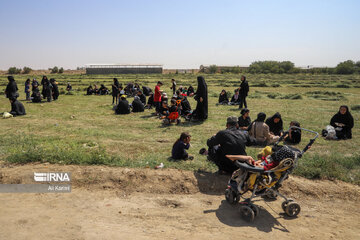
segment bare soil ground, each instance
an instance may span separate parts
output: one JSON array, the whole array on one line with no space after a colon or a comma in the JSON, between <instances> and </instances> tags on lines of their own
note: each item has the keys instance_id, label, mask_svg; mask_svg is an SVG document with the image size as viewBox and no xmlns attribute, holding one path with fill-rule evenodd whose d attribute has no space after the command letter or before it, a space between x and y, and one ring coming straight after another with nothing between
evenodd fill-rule
<instances>
[{"instance_id":1,"label":"bare soil ground","mask_svg":"<svg viewBox=\"0 0 360 240\"><path fill-rule=\"evenodd\" d=\"M360 187L339 181L314 181L296 177L290 177L281 189L282 193L289 195L301 205L302 210L297 218L291 219L282 214L281 205L282 200L255 202L260 208L260 213L253 223L247 223L241 219L237 206L231 206L225 201L223 193L229 176L220 176L212 173L184 171L172 169L134 169L97 166L81 166L41 164L11 165L0 161L0 183L33 183L33 172L50 172L59 171L72 173L72 193L15 193L0 193L0 239L233 239L248 238L289 239L360 239Z\"/></svg>"}]
</instances>

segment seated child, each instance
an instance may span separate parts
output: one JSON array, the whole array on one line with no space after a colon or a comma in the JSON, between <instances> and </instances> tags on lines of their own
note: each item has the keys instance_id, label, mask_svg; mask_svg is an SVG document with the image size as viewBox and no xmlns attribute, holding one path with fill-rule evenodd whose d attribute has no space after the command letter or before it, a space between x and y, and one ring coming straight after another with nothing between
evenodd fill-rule
<instances>
[{"instance_id":1,"label":"seated child","mask_svg":"<svg viewBox=\"0 0 360 240\"><path fill-rule=\"evenodd\" d=\"M288 133L286 137L285 135L285 139L284 139L286 143L295 144L296 144L300 143L301 139L301 129L290 128L290 129ZM292 121L290 124L290 127L294 126L299 127L300 127L300 123L296 121Z\"/></svg>"},{"instance_id":2,"label":"seated child","mask_svg":"<svg viewBox=\"0 0 360 240\"><path fill-rule=\"evenodd\" d=\"M159 110L160 116L160 118L164 118L169 115L169 109L167 105L167 102L165 101L163 101L161 106Z\"/></svg>"},{"instance_id":3,"label":"seated child","mask_svg":"<svg viewBox=\"0 0 360 240\"><path fill-rule=\"evenodd\" d=\"M271 156L273 152L271 147L267 146L258 154L258 159L256 162L251 156L235 155L226 155L226 157L233 161L239 160L240 161L245 161L251 165L254 165L255 167L264 168L265 171L269 170L275 167L279 164L279 161L277 161L271 157Z\"/></svg>"},{"instance_id":4,"label":"seated child","mask_svg":"<svg viewBox=\"0 0 360 240\"><path fill-rule=\"evenodd\" d=\"M177 160L178 159L186 160L188 159L192 160L193 158L193 156L189 156L187 152L186 153L186 149L189 149L190 145L191 135L189 134L190 133L185 132L181 133L180 137L174 144L172 150L172 158Z\"/></svg>"},{"instance_id":5,"label":"seated child","mask_svg":"<svg viewBox=\"0 0 360 240\"><path fill-rule=\"evenodd\" d=\"M33 88L32 92L33 90L33 92L31 96L31 99L33 103L37 103L41 102L42 99L40 91L37 85L36 84Z\"/></svg>"},{"instance_id":6,"label":"seated child","mask_svg":"<svg viewBox=\"0 0 360 240\"><path fill-rule=\"evenodd\" d=\"M169 114L171 114L173 112L177 112L178 110L177 104L175 99L171 99L171 105L169 109Z\"/></svg>"}]
</instances>

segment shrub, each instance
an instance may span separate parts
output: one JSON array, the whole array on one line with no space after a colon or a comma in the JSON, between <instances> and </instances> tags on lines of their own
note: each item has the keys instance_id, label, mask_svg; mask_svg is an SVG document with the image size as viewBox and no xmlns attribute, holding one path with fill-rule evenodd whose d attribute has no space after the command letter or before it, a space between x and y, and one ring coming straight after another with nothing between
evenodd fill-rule
<instances>
[{"instance_id":1,"label":"shrub","mask_svg":"<svg viewBox=\"0 0 360 240\"><path fill-rule=\"evenodd\" d=\"M209 69L209 73L213 74L217 72L218 71L218 67L215 65L210 65L208 71Z\"/></svg>"},{"instance_id":2,"label":"shrub","mask_svg":"<svg viewBox=\"0 0 360 240\"><path fill-rule=\"evenodd\" d=\"M8 70L8 74L20 74L22 70L19 68L14 67L10 67Z\"/></svg>"},{"instance_id":3,"label":"shrub","mask_svg":"<svg viewBox=\"0 0 360 240\"><path fill-rule=\"evenodd\" d=\"M23 73L24 74L28 74L33 70L29 67L24 67L23 70L22 74Z\"/></svg>"},{"instance_id":4,"label":"shrub","mask_svg":"<svg viewBox=\"0 0 360 240\"><path fill-rule=\"evenodd\" d=\"M354 61L350 60L348 60L343 62L342 62L337 65L336 68L336 73L341 74L351 74L355 72L355 65Z\"/></svg>"},{"instance_id":5,"label":"shrub","mask_svg":"<svg viewBox=\"0 0 360 240\"><path fill-rule=\"evenodd\" d=\"M56 66L51 69L51 73L58 73L59 70L57 66Z\"/></svg>"},{"instance_id":6,"label":"shrub","mask_svg":"<svg viewBox=\"0 0 360 240\"><path fill-rule=\"evenodd\" d=\"M252 73L262 73L266 74L273 73L280 73L278 74L287 73L292 73L294 68L294 63L287 61L280 62L276 61L257 61L252 63L251 63L249 67L249 72Z\"/></svg>"},{"instance_id":7,"label":"shrub","mask_svg":"<svg viewBox=\"0 0 360 240\"><path fill-rule=\"evenodd\" d=\"M351 108L351 110L355 111L359 111L360 109L360 105L352 105Z\"/></svg>"},{"instance_id":8,"label":"shrub","mask_svg":"<svg viewBox=\"0 0 360 240\"><path fill-rule=\"evenodd\" d=\"M350 88L350 86L345 84L339 84L335 86L338 88Z\"/></svg>"}]
</instances>

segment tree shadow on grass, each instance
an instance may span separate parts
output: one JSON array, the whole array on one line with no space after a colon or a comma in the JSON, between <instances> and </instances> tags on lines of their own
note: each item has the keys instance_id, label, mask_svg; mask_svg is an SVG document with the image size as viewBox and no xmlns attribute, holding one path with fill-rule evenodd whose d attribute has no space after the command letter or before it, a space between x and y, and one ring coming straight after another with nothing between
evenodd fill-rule
<instances>
[{"instance_id":1,"label":"tree shadow on grass","mask_svg":"<svg viewBox=\"0 0 360 240\"><path fill-rule=\"evenodd\" d=\"M251 227L255 228L259 231L266 232L266 233L270 232L274 229L284 232L288 232L290 231L277 220L277 219L282 217L275 217L270 214L264 207L258 206L259 210L259 215L255 218L253 222L248 222L242 219L239 210L239 204L231 205L224 200L222 200L220 205L218 209L212 210L213 209L207 210L203 210L204 214L215 212L216 216L222 223L232 227Z\"/></svg>"}]
</instances>

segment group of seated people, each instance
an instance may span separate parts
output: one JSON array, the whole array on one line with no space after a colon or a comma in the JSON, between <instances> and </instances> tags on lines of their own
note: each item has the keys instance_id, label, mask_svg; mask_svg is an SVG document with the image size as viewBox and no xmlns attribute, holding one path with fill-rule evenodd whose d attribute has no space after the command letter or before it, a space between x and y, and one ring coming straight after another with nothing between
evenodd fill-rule
<instances>
[{"instance_id":1,"label":"group of seated people","mask_svg":"<svg viewBox=\"0 0 360 240\"><path fill-rule=\"evenodd\" d=\"M171 118L171 120L177 120L172 118L177 118L181 116L185 117L191 114L192 110L189 102L186 96L182 93L180 89L178 89L175 94L170 100L170 104L168 100L167 94L163 92L162 95L161 101L161 105L159 109L159 117L162 119L167 118ZM178 114L173 114L176 113Z\"/></svg>"},{"instance_id":2,"label":"group of seated people","mask_svg":"<svg viewBox=\"0 0 360 240\"><path fill-rule=\"evenodd\" d=\"M104 84L102 84L100 85L100 89L97 85L98 84L94 84L94 87L91 85L90 84L86 91L86 95L108 95L109 93L109 91L107 87L106 88Z\"/></svg>"},{"instance_id":3,"label":"group of seated people","mask_svg":"<svg viewBox=\"0 0 360 240\"><path fill-rule=\"evenodd\" d=\"M49 79L45 76L43 76L41 83L43 87L41 93L40 92L39 85L38 81L34 78L31 83L32 90L32 93L29 99L30 100L34 103L39 103L43 100L41 99L46 99L48 103L49 102L53 101L52 100L56 101L59 97L59 93L58 84L54 78ZM25 92L29 91L30 85L30 79L28 79L25 83Z\"/></svg>"},{"instance_id":4,"label":"group of seated people","mask_svg":"<svg viewBox=\"0 0 360 240\"><path fill-rule=\"evenodd\" d=\"M223 105L240 105L241 101L239 88L234 90L234 94L231 98L229 102L229 98L228 93L224 88L219 95L218 104Z\"/></svg>"},{"instance_id":5,"label":"group of seated people","mask_svg":"<svg viewBox=\"0 0 360 240\"><path fill-rule=\"evenodd\" d=\"M300 142L301 138L301 133L300 129L292 129L288 132L283 131L281 115L277 113L266 119L265 113L259 113L255 121L251 122L248 109L242 109L240 117L228 117L227 120L226 129L219 132L215 135L208 139L207 144L209 148L207 151L205 149L201 150L201 154L208 155L208 159L217 165L221 174L228 174L233 172L238 169L234 162L236 160L246 161L249 163L267 170L276 166L277 162L272 162L272 163L264 161L265 157L271 153L271 147L266 147L262 150L264 154L258 156L258 161L255 161L252 157L247 155L245 150L247 146L266 146L272 144L277 141L279 137L286 134L285 140L290 141ZM300 126L297 122L293 121L290 125Z\"/></svg>"},{"instance_id":6,"label":"group of seated people","mask_svg":"<svg viewBox=\"0 0 360 240\"><path fill-rule=\"evenodd\" d=\"M195 92L193 87L192 86L191 84L188 88L186 87L180 86L179 89L178 89L183 96L190 96L190 97L194 96Z\"/></svg>"},{"instance_id":7,"label":"group of seated people","mask_svg":"<svg viewBox=\"0 0 360 240\"><path fill-rule=\"evenodd\" d=\"M134 95L134 99L131 104L126 100L127 96L125 95L124 94L120 96L120 99L118 103L114 108L115 112L115 114L128 114L131 112L144 112L144 110L146 106L146 97L141 90L138 90L135 96Z\"/></svg>"},{"instance_id":8,"label":"group of seated people","mask_svg":"<svg viewBox=\"0 0 360 240\"><path fill-rule=\"evenodd\" d=\"M275 142L284 134L283 127L283 122L280 113L276 113L272 116L266 119L266 114L262 112L258 113L256 120L252 122L249 115L251 110L245 108L241 110L241 115L238 120L239 129L246 131L248 131L249 135L257 140L259 145L266 145L271 144ZM284 135L284 139L287 143L294 144L298 144L301 140L301 129L292 128L287 132L285 137ZM290 126L300 127L300 123L296 121L291 121Z\"/></svg>"}]
</instances>

